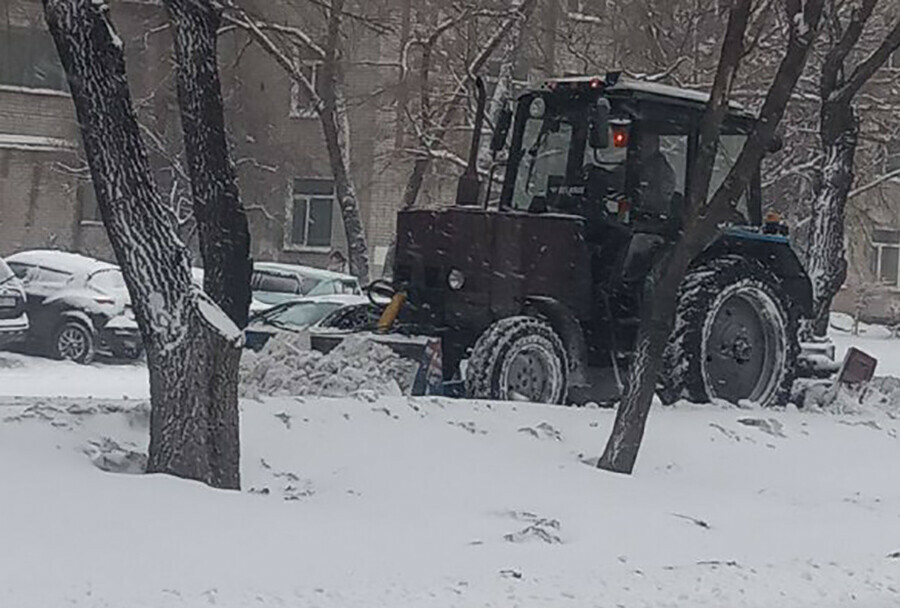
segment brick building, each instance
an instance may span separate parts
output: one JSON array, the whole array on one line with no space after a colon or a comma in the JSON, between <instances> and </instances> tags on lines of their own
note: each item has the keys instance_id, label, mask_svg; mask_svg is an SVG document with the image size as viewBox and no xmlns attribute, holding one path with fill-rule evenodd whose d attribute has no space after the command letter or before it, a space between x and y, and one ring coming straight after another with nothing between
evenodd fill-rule
<instances>
[{"instance_id":1,"label":"brick building","mask_svg":"<svg viewBox=\"0 0 900 608\"><path fill-rule=\"evenodd\" d=\"M70 249L109 260L111 253L98 213L81 146L72 103L53 42L45 26L41 0L0 0L0 256L27 248L46 247ZM219 54L226 113L241 190L251 223L254 258L325 266L330 250L345 250L345 238L339 209L336 203L320 123L307 95L291 82L283 70L241 31L233 30L220 35ZM158 0L116 0L111 3L112 19L124 43L129 82L162 195L186 196L188 183L171 167L180 157L181 136L172 62L172 47L164 9ZM365 63L375 63L382 51L377 36L361 34L350 37L346 54L371 61L350 61L346 76L352 136L351 163L375 270L382 262L393 231L394 214L405 178L404 168L393 158L393 115L384 115L382 99L371 94L390 73ZM309 77L315 80L317 66L298 58ZM282 24L293 15L274 15Z\"/></svg>"}]
</instances>

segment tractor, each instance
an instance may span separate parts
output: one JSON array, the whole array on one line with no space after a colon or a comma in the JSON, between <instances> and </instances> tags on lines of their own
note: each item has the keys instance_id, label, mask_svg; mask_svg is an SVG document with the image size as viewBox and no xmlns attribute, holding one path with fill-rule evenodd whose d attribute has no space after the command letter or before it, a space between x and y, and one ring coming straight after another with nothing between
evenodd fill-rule
<instances>
[{"instance_id":1,"label":"tractor","mask_svg":"<svg viewBox=\"0 0 900 608\"><path fill-rule=\"evenodd\" d=\"M379 309L382 328L440 338L444 381L462 387L467 397L552 403L614 402L621 392L639 325L644 280L658 254L672 244L680 229L680 206L691 191L690 169L697 155L700 122L709 96L700 92L636 80L612 72L600 77L581 76L553 79L527 91L499 115L490 144L495 159L485 184L474 170L484 112L484 85L479 85L478 108L468 167L459 182L456 204L440 209L409 209L398 212L396 249L390 285L391 305ZM786 226L774 212L763 215L759 169L737 206L743 221L723 227L718 238L694 260L680 289L675 328L667 348L657 391L664 404L678 400L752 402L766 406L786 403L800 362L798 322L812 313L812 283L788 241ZM733 102L722 125L710 193L724 180L755 123L754 115Z\"/></svg>"}]
</instances>

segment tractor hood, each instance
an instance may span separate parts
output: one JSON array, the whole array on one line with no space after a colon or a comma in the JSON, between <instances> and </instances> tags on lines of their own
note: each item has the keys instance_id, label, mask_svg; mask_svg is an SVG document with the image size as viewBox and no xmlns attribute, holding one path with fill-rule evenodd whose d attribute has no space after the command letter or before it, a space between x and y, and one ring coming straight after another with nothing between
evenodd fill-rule
<instances>
[{"instance_id":1,"label":"tractor hood","mask_svg":"<svg viewBox=\"0 0 900 608\"><path fill-rule=\"evenodd\" d=\"M583 217L558 214L531 214L460 207L439 210L409 210L398 213L398 239L394 273L395 284L409 293L410 303L421 313L419 320L433 325L476 331L498 318L520 313L528 297L552 297L562 300L578 317L589 313L578 309L590 301L589 253L584 240L585 225Z\"/></svg>"}]
</instances>

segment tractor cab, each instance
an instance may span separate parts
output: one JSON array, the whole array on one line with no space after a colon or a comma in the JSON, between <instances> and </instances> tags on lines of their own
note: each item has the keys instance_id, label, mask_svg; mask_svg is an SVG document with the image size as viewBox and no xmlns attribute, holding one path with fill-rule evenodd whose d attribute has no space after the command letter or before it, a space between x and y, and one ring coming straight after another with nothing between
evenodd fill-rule
<instances>
[{"instance_id":1,"label":"tractor cab","mask_svg":"<svg viewBox=\"0 0 900 608\"><path fill-rule=\"evenodd\" d=\"M681 207L691 185L689 168L696 154L700 123L708 95L684 89L634 80L613 73L603 77L579 77L555 79L521 95L516 103L509 153L497 208L530 213L556 212L581 215L591 221L612 222L654 232L676 229ZM723 124L710 190L714 192L734 163L754 123L754 117L734 103ZM748 224L761 224L761 204L758 177L738 205ZM508 133L496 138L505 143Z\"/></svg>"}]
</instances>

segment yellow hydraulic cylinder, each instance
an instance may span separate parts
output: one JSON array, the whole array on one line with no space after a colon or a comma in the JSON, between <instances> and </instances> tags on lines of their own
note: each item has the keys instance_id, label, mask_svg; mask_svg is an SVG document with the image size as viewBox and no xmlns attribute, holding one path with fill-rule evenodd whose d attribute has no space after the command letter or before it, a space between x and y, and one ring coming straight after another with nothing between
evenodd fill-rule
<instances>
[{"instance_id":1,"label":"yellow hydraulic cylinder","mask_svg":"<svg viewBox=\"0 0 900 608\"><path fill-rule=\"evenodd\" d=\"M392 297L390 302L382 313L377 326L379 331L387 332L390 329L397 317L407 297L405 292L397 292Z\"/></svg>"}]
</instances>

